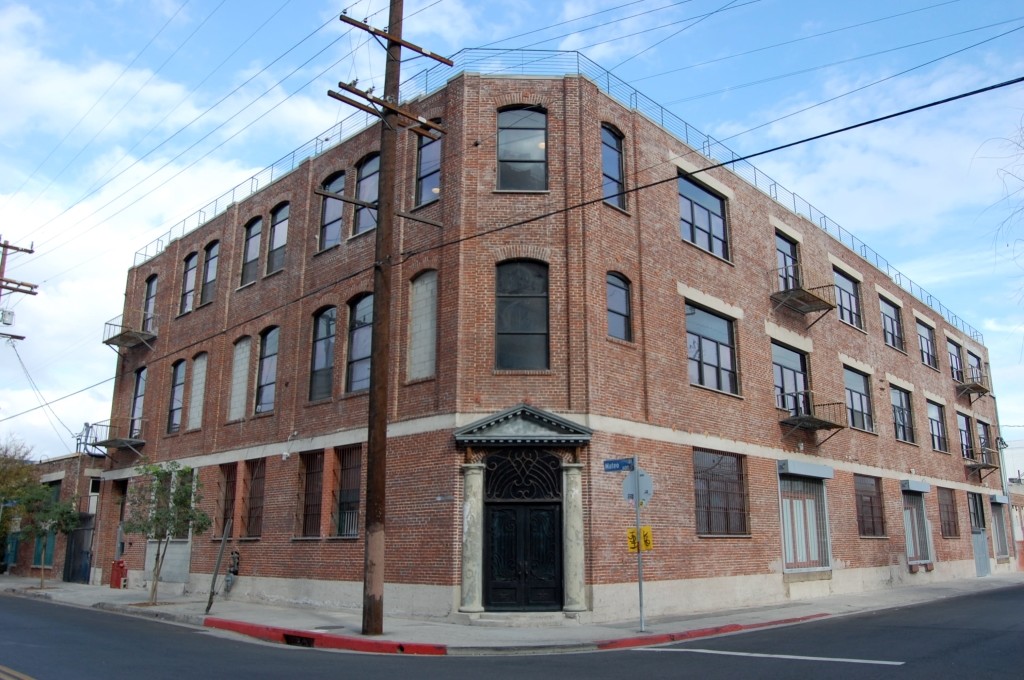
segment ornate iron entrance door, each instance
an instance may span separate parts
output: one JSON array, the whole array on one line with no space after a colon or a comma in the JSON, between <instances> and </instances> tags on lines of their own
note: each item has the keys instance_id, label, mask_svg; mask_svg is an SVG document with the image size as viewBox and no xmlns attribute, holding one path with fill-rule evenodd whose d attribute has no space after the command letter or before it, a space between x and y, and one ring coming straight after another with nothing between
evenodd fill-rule
<instances>
[{"instance_id":1,"label":"ornate iron entrance door","mask_svg":"<svg viewBox=\"0 0 1024 680\"><path fill-rule=\"evenodd\" d=\"M520 611L527 610L560 610L563 604L561 487L561 461L547 452L527 449L496 452L487 458L485 479L484 554L484 606L490 610Z\"/></svg>"}]
</instances>

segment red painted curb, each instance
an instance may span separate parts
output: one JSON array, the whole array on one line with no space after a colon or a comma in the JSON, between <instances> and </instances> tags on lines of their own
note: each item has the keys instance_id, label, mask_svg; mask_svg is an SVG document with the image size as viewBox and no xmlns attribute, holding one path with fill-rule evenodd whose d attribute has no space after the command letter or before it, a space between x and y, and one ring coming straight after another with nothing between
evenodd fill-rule
<instances>
[{"instance_id":1,"label":"red painted curb","mask_svg":"<svg viewBox=\"0 0 1024 680\"><path fill-rule=\"evenodd\" d=\"M700 638L711 636L775 626L799 623L831 616L831 614L820 613L805 616L750 624L731 624L676 633L668 633L610 640L596 643L597 650L612 650L655 645Z\"/></svg>"},{"instance_id":2,"label":"red painted curb","mask_svg":"<svg viewBox=\"0 0 1024 680\"><path fill-rule=\"evenodd\" d=\"M415 643L406 643L394 641L345 636L333 634L248 623L212 617L206 617L203 626L225 630L280 644L289 644L324 649L341 649L368 653L424 655L447 655L447 646L443 645Z\"/></svg>"}]
</instances>

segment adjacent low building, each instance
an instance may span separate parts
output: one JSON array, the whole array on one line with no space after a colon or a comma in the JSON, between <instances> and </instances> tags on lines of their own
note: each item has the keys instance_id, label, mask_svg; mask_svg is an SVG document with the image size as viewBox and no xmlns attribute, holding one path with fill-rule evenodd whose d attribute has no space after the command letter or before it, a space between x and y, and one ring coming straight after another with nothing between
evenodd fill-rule
<instances>
[{"instance_id":1,"label":"adjacent low building","mask_svg":"<svg viewBox=\"0 0 1024 680\"><path fill-rule=\"evenodd\" d=\"M606 471L605 462L634 458L645 473L642 509L646 613L655 616L964 578L1016 569L1000 461L998 420L983 338L853 237L784 188L727 151L577 54L535 53L512 69L506 53L480 50L458 54L456 70L433 68L406 83L402 105L446 130L439 138L412 121L399 133L399 176L393 187L379 187L378 127L335 129L206 209L203 217L145 251L128 274L124 315L110 324L105 340L120 352L111 418L92 438L106 452L97 565L125 558L131 585L148 578L147 541L116 531L137 462L176 460L195 468L214 530L178 540L163 577L195 592L207 589L222 541L239 553L239 575L230 596L344 608L362 603L365 444L370 354L375 203L380 191L393 191L399 209L395 231L387 492L386 612L459 619L493 611L557 611L599 622L637 616L636 559L626 534L636 522L625 471Z\"/></svg>"}]
</instances>

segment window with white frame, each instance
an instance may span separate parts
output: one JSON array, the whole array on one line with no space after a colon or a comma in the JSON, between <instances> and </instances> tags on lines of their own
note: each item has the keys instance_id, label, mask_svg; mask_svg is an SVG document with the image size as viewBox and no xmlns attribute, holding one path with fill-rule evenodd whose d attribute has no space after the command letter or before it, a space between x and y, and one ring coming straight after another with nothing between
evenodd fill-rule
<instances>
[{"instance_id":1,"label":"window with white frame","mask_svg":"<svg viewBox=\"0 0 1024 680\"><path fill-rule=\"evenodd\" d=\"M996 558L1005 558L1009 556L1009 552L1007 534L1004 512L1004 505L993 502L991 505L993 537Z\"/></svg>"},{"instance_id":2,"label":"window with white frame","mask_svg":"<svg viewBox=\"0 0 1024 680\"><path fill-rule=\"evenodd\" d=\"M784 567L788 570L821 569L830 567L829 535L824 482L820 479L784 475L780 477L780 490L783 538Z\"/></svg>"},{"instance_id":3,"label":"window with white frame","mask_svg":"<svg viewBox=\"0 0 1024 680\"><path fill-rule=\"evenodd\" d=\"M904 526L906 539L907 559L909 564L930 562L929 536L925 511L924 497L922 493L903 491L903 500Z\"/></svg>"}]
</instances>

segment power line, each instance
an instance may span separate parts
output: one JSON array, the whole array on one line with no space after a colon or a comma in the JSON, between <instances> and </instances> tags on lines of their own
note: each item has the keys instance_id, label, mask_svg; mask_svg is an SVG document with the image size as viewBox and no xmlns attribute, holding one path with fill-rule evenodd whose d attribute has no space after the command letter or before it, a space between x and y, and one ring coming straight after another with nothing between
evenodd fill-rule
<instances>
[{"instance_id":1,"label":"power line","mask_svg":"<svg viewBox=\"0 0 1024 680\"><path fill-rule=\"evenodd\" d=\"M1024 76L1013 79L879 117L774 147L695 170L689 175L694 175L714 169L726 167L739 162L888 120L1024 82ZM400 264L404 264L414 257L431 251L454 245L541 220L601 202L613 196L602 196L526 219L435 245L403 253ZM284 302L236 325L237 326L268 315L301 300L318 295L326 289L370 272L375 268L372 264L336 280L324 284L316 289ZM60 397L40 406L0 419L0 424L96 387L120 376L114 376L67 395ZM180 353L228 332L233 329L224 329L179 348L174 352L153 358L150 363L154 363ZM678 180L678 174L620 192L614 196L629 194ZM1024 427L1024 425L1000 425L1009 428ZM129 370L118 375L130 375Z\"/></svg>"}]
</instances>

